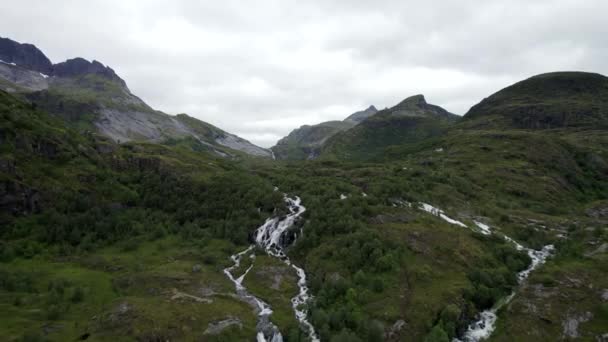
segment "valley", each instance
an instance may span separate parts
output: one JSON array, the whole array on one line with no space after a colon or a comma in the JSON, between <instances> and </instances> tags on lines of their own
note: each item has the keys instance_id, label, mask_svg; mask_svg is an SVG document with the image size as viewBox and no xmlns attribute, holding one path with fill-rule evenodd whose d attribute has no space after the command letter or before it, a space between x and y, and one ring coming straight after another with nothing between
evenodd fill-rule
<instances>
[{"instance_id":1,"label":"valley","mask_svg":"<svg viewBox=\"0 0 608 342\"><path fill-rule=\"evenodd\" d=\"M605 341L608 334L608 77L582 72L558 72L531 77L487 97L461 117L428 102L423 95L407 96L395 106L378 111L373 105L340 121L301 126L268 150L187 114L171 115L155 110L139 99L110 67L78 58L53 65L38 48L2 39L0 49L0 239L0 341L350 341Z\"/></svg>"}]
</instances>

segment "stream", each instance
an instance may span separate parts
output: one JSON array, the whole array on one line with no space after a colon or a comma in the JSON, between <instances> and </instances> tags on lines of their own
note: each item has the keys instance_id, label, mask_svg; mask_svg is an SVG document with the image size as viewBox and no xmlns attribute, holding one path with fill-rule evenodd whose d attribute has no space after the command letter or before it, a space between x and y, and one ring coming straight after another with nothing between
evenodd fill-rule
<instances>
[{"instance_id":1,"label":"stream","mask_svg":"<svg viewBox=\"0 0 608 342\"><path fill-rule=\"evenodd\" d=\"M462 340L454 339L453 342L478 342L488 339L494 331L497 318L496 312L509 303L514 297L516 292L514 290L510 295L504 298L496 304L490 309L482 311L476 321L470 324L462 337ZM521 285L529 276L532 272L544 263L554 250L554 245L546 245L540 250L536 250L525 247L510 237L503 233L504 239L513 244L518 251L525 251L531 259L531 264L524 270L517 274L518 283ZM420 203L418 208L442 219L451 224L467 228L467 225L449 217L442 210L425 203ZM473 221L476 227L474 229L485 235L493 234L491 227L481 222ZM412 207L410 203L404 202L407 206Z\"/></svg>"},{"instance_id":2,"label":"stream","mask_svg":"<svg viewBox=\"0 0 608 342\"><path fill-rule=\"evenodd\" d=\"M307 318L307 310L302 308L310 299L309 290L306 284L306 274L304 270L292 263L285 253L285 248L296 242L297 234L290 235L289 231L296 221L306 210L299 197L289 198L285 194L284 198L290 213L283 217L274 216L266 220L266 222L255 231L254 236L255 243L244 250L231 256L232 266L223 270L226 275L235 285L237 297L253 306L258 317L257 332L257 342L283 342L283 337L277 326L270 321L272 310L269 304L249 293L242 283L245 277L254 265L253 261L247 270L241 275L236 278L233 272L240 267L242 258L247 255L254 261L256 246L262 248L269 255L279 259L295 270L298 277L297 285L300 291L291 301L295 316L301 326L306 332L310 340L314 342L320 341L312 325Z\"/></svg>"}]
</instances>

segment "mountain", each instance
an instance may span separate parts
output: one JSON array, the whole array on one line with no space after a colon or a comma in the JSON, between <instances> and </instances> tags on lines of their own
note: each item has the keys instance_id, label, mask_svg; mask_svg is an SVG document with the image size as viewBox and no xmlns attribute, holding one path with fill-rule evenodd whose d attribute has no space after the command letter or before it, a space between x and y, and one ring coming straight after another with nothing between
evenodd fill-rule
<instances>
[{"instance_id":1,"label":"mountain","mask_svg":"<svg viewBox=\"0 0 608 342\"><path fill-rule=\"evenodd\" d=\"M369 117L375 115L378 111L375 106L372 105L366 109L365 110L356 112L352 114L345 119L344 120L345 122L349 122L355 124L357 124L363 121Z\"/></svg>"},{"instance_id":2,"label":"mountain","mask_svg":"<svg viewBox=\"0 0 608 342\"><path fill-rule=\"evenodd\" d=\"M459 117L438 106L427 103L424 95L416 95L407 98L395 106L378 112L351 129L336 134L327 140L321 151L321 157L327 158L352 159L370 159L378 156L389 146L416 142L441 135L448 127L457 121Z\"/></svg>"},{"instance_id":3,"label":"mountain","mask_svg":"<svg viewBox=\"0 0 608 342\"><path fill-rule=\"evenodd\" d=\"M339 132L347 130L355 126L367 118L377 113L377 109L372 105L366 109L352 114L342 121L331 121L325 122L315 125L306 125L294 130L287 136L281 139L272 149L274 154L277 159L297 160L313 159L318 156L321 146L332 136Z\"/></svg>"},{"instance_id":4,"label":"mountain","mask_svg":"<svg viewBox=\"0 0 608 342\"><path fill-rule=\"evenodd\" d=\"M239 153L220 144L245 144L213 126L183 114L171 116L155 111L129 92L113 71L99 63L77 60L61 67L62 77L3 62L5 72L21 80L21 85L5 80L3 84L12 92L0 91L0 341L245 341L256 339L294 341L314 340L329 341L554 341L565 340L604 341L608 321L608 136L601 105L591 112L588 102L602 94L592 80L579 81L576 73L560 80L575 87L551 88L555 82L541 82L526 93L502 98L500 105L461 120L417 94L356 124L337 121L336 126L350 125L321 144L321 158L283 163L267 158L224 158L222 153ZM576 113L577 124L533 128L514 124L508 109L533 113L541 97L556 118ZM96 119L107 108L117 113L105 126ZM313 142L324 138L322 132L298 138ZM153 139L134 139L132 131L153 135ZM46 84L42 90L24 89Z\"/></svg>"},{"instance_id":5,"label":"mountain","mask_svg":"<svg viewBox=\"0 0 608 342\"><path fill-rule=\"evenodd\" d=\"M192 138L205 148L225 156L234 155L236 151L255 156L270 157L271 152L235 135L193 118L184 116L178 117L169 115L153 109L129 90L125 81L118 76L113 69L97 61L89 61L82 58L76 58L52 65L41 51L32 45L18 43L3 37L0 41L0 55L3 61L0 65L0 89L20 94L44 110L64 119L79 129L96 131L118 142L139 141L162 142L169 140ZM207 126L205 134L201 134L201 126Z\"/></svg>"},{"instance_id":6,"label":"mountain","mask_svg":"<svg viewBox=\"0 0 608 342\"><path fill-rule=\"evenodd\" d=\"M608 122L608 78L600 74L580 72L554 72L535 76L512 85L490 96L471 108L464 118L475 125L501 127L509 127L525 129L547 129L569 127L587 127L599 125L605 126Z\"/></svg>"},{"instance_id":7,"label":"mountain","mask_svg":"<svg viewBox=\"0 0 608 342\"><path fill-rule=\"evenodd\" d=\"M6 38L0 37L0 61L6 64L14 64L22 66L24 68L49 75L52 74L53 66L50 60L36 47L30 44L21 44Z\"/></svg>"}]
</instances>

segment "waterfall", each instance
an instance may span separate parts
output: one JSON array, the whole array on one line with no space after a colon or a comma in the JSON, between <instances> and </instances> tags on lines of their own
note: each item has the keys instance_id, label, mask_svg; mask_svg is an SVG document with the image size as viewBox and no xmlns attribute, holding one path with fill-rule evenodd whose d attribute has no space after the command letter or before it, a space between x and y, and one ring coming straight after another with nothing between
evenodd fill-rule
<instances>
[{"instance_id":1,"label":"waterfall","mask_svg":"<svg viewBox=\"0 0 608 342\"><path fill-rule=\"evenodd\" d=\"M253 266L253 261L249 268L240 276L236 279L232 272L240 266L241 258L246 255L254 256L255 245L261 248L269 255L278 258L295 270L298 277L297 285L300 291L291 301L295 316L301 326L306 332L311 341L316 342L320 341L313 326L307 319L307 310L301 307L306 305L310 299L309 290L306 284L306 274L303 269L293 264L284 251L291 243L295 243L295 237L290 241L287 232L306 210L299 197L290 198L285 195L284 199L288 206L289 212L285 217L272 217L266 220L264 224L257 229L254 234L254 240L255 244L232 256L233 266L223 269L226 276L235 284L237 295L243 300L251 304L255 309L258 315L257 336L257 342L282 342L283 338L279 330L269 319L272 312L270 305L250 294L242 284L245 277Z\"/></svg>"}]
</instances>

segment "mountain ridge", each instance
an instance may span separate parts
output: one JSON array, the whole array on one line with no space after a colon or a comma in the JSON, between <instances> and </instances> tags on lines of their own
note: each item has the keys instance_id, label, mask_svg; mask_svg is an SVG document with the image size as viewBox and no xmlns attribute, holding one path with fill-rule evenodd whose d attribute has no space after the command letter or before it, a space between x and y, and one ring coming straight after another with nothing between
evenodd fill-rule
<instances>
[{"instance_id":1,"label":"mountain ridge","mask_svg":"<svg viewBox=\"0 0 608 342\"><path fill-rule=\"evenodd\" d=\"M378 112L375 106L371 105L364 110L358 111L348 116L342 120L336 120L328 121L313 125L303 125L298 128L293 130L286 136L280 139L272 149L277 159L301 160L304 159L313 159L317 157L320 151L321 146L332 136L339 132L347 130L357 125L369 117L373 116Z\"/></svg>"},{"instance_id":2,"label":"mountain ridge","mask_svg":"<svg viewBox=\"0 0 608 342\"><path fill-rule=\"evenodd\" d=\"M97 131L117 142L127 142L133 140L160 142L170 139L183 139L191 136L221 156L237 156L233 151L259 157L271 157L270 150L259 147L244 139L213 126L193 118L184 123L174 116L153 109L138 97L131 93L125 81L117 75L113 69L95 60L91 61L78 57L54 64L38 48L30 44L20 44L7 38L0 38L0 56L6 59L0 65L0 88L10 92L23 94L27 99L49 112L58 115L79 128ZM213 127L214 135L197 135L196 128L188 127L188 123L195 126L206 125Z\"/></svg>"},{"instance_id":3,"label":"mountain ridge","mask_svg":"<svg viewBox=\"0 0 608 342\"><path fill-rule=\"evenodd\" d=\"M329 138L321 149L320 158L331 158L346 159L359 158L372 159L381 154L383 150L389 146L415 142L441 135L450 126L461 118L438 106L427 103L424 95L418 94L406 98L394 106L380 111L364 120L359 124L351 129L340 132Z\"/></svg>"},{"instance_id":4,"label":"mountain ridge","mask_svg":"<svg viewBox=\"0 0 608 342\"><path fill-rule=\"evenodd\" d=\"M569 127L581 127L599 125L606 125L608 121L608 77L595 73L579 72L572 71L568 72L553 72L536 75L511 85L491 95L472 107L464 116L465 121L486 125L499 125L523 129L545 129Z\"/></svg>"}]
</instances>

